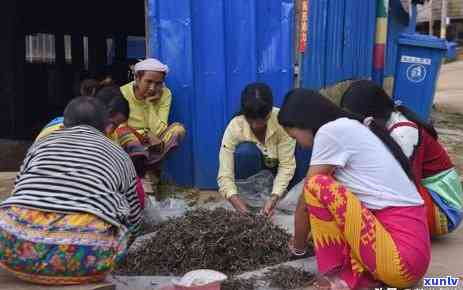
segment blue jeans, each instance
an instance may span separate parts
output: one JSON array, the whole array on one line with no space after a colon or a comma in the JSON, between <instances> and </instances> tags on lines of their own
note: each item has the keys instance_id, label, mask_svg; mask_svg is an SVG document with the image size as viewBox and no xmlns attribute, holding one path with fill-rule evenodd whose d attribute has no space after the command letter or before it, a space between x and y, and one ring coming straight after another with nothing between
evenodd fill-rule
<instances>
[{"instance_id":1,"label":"blue jeans","mask_svg":"<svg viewBox=\"0 0 463 290\"><path fill-rule=\"evenodd\" d=\"M246 179L265 169L269 169L265 167L262 153L254 143L250 142L245 142L238 145L235 150L234 156L235 180ZM295 174L288 188L290 188L296 184L306 176L309 167L311 150L304 150L297 146L295 151L296 161L296 169ZM278 168L274 169L270 169L275 175Z\"/></svg>"}]
</instances>

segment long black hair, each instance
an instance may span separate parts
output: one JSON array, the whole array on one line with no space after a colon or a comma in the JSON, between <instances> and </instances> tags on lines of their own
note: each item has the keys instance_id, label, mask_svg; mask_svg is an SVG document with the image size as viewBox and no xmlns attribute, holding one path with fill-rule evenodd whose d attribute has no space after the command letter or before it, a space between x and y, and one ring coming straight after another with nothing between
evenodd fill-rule
<instances>
[{"instance_id":1,"label":"long black hair","mask_svg":"<svg viewBox=\"0 0 463 290\"><path fill-rule=\"evenodd\" d=\"M359 121L363 124L365 118L345 111L317 92L305 89L294 89L287 94L280 110L278 118L279 122L282 126L290 128L309 129L315 135L322 126L330 122L344 117ZM392 138L385 127L373 119L368 126L373 133L382 141L399 163L409 178L414 181L413 171L408 159L404 154L399 146Z\"/></svg>"},{"instance_id":2,"label":"long black hair","mask_svg":"<svg viewBox=\"0 0 463 290\"><path fill-rule=\"evenodd\" d=\"M270 87L263 83L251 83L244 88L241 95L241 105L240 110L235 116L243 115L247 118L252 119L265 119L272 110L273 106L273 95Z\"/></svg>"},{"instance_id":3,"label":"long black hair","mask_svg":"<svg viewBox=\"0 0 463 290\"><path fill-rule=\"evenodd\" d=\"M344 94L341 100L341 107L345 108L354 113L364 116L371 116L377 119L387 122L391 116L392 112L397 111L401 113L410 121L425 129L433 138L437 139L438 135L436 130L431 124L424 121L415 113L406 107L401 105L396 106L391 97L387 94L383 88L372 81L368 80L360 80L353 83Z\"/></svg>"},{"instance_id":4,"label":"long black hair","mask_svg":"<svg viewBox=\"0 0 463 290\"><path fill-rule=\"evenodd\" d=\"M128 119L130 113L130 109L128 101L123 96L119 86L113 85L106 85L101 88L96 92L95 97L103 103L107 109L109 114L112 115L118 113L120 113Z\"/></svg>"},{"instance_id":5,"label":"long black hair","mask_svg":"<svg viewBox=\"0 0 463 290\"><path fill-rule=\"evenodd\" d=\"M96 79L90 78L83 80L80 85L79 95L82 96L94 96L101 86L99 82Z\"/></svg>"}]
</instances>

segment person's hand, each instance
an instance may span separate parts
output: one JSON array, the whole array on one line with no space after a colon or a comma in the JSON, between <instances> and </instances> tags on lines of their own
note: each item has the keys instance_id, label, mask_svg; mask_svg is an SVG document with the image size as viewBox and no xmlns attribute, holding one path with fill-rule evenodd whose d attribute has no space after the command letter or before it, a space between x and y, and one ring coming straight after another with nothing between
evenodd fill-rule
<instances>
[{"instance_id":1,"label":"person's hand","mask_svg":"<svg viewBox=\"0 0 463 290\"><path fill-rule=\"evenodd\" d=\"M156 153L162 152L163 148L163 142L159 137L154 134L150 132L148 132L144 135L144 139L143 141L146 147L146 148L149 152Z\"/></svg>"},{"instance_id":2,"label":"person's hand","mask_svg":"<svg viewBox=\"0 0 463 290\"><path fill-rule=\"evenodd\" d=\"M147 102L154 103L160 100L161 98L161 93L159 92L160 93L156 93L155 95L147 97L146 100Z\"/></svg>"},{"instance_id":3,"label":"person's hand","mask_svg":"<svg viewBox=\"0 0 463 290\"><path fill-rule=\"evenodd\" d=\"M261 212L261 214L266 215L264 216L270 217L273 215L274 209L278 203L279 197L280 196L272 194L265 204Z\"/></svg>"},{"instance_id":4,"label":"person's hand","mask_svg":"<svg viewBox=\"0 0 463 290\"><path fill-rule=\"evenodd\" d=\"M150 142L150 136L149 138L148 133L146 133L143 135L143 139L141 141L142 144L146 146L149 146Z\"/></svg>"},{"instance_id":5,"label":"person's hand","mask_svg":"<svg viewBox=\"0 0 463 290\"><path fill-rule=\"evenodd\" d=\"M248 207L245 202L244 203L238 195L233 195L233 196L229 198L229 201L235 209L239 212L243 214L248 215L250 214Z\"/></svg>"}]
</instances>

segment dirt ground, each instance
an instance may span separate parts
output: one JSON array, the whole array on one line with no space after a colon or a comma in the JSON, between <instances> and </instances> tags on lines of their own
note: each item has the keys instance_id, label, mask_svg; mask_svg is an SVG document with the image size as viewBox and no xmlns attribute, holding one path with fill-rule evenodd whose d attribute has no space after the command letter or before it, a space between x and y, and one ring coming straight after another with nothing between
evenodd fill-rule
<instances>
[{"instance_id":1,"label":"dirt ground","mask_svg":"<svg viewBox=\"0 0 463 290\"><path fill-rule=\"evenodd\" d=\"M442 67L439 77L436 94L434 100L437 107L448 112L454 112L458 113L463 114L463 83L461 80L461 74L463 70L463 61L457 61L450 63L443 66Z\"/></svg>"},{"instance_id":2,"label":"dirt ground","mask_svg":"<svg viewBox=\"0 0 463 290\"><path fill-rule=\"evenodd\" d=\"M31 143L32 142L26 141L17 141L2 139L0 139L0 201L4 199L11 194L11 193L16 175L16 173L19 169L26 153Z\"/></svg>"},{"instance_id":3,"label":"dirt ground","mask_svg":"<svg viewBox=\"0 0 463 290\"><path fill-rule=\"evenodd\" d=\"M455 113L448 113L436 110L433 113L432 118L435 126L438 131L439 135L439 140L446 148L460 174L463 174L463 115Z\"/></svg>"},{"instance_id":4,"label":"dirt ground","mask_svg":"<svg viewBox=\"0 0 463 290\"><path fill-rule=\"evenodd\" d=\"M30 141L19 141L3 139L0 139L0 172L5 171L18 171L19 168L23 160L26 153L32 142Z\"/></svg>"}]
</instances>

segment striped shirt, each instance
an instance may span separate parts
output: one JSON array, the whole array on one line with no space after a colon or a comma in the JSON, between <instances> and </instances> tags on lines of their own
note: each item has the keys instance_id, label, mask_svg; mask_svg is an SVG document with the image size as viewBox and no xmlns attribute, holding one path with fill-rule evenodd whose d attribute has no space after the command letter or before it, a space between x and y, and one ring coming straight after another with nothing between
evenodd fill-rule
<instances>
[{"instance_id":1,"label":"striped shirt","mask_svg":"<svg viewBox=\"0 0 463 290\"><path fill-rule=\"evenodd\" d=\"M88 126L77 126L71 128L63 129L55 132L33 144L27 154L17 178L12 196L3 202L0 207L5 207L16 205L40 210L67 213L83 212L92 214L118 227L127 227L135 232L139 230L142 213L136 190L136 174L131 161L127 154L119 147L97 130Z\"/></svg>"}]
</instances>

